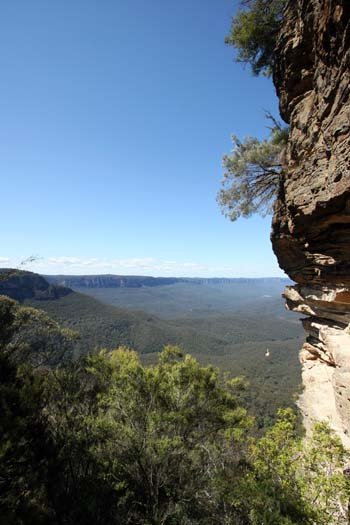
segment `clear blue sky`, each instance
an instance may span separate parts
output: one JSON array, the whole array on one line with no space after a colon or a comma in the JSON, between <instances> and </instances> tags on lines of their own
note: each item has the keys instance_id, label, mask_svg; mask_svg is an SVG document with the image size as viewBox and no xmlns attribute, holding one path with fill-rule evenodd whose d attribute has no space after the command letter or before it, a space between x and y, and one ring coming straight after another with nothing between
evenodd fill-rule
<instances>
[{"instance_id":1,"label":"clear blue sky","mask_svg":"<svg viewBox=\"0 0 350 525\"><path fill-rule=\"evenodd\" d=\"M256 217L231 223L222 216L215 200L223 172L221 164L222 155L231 149L230 134L266 136L264 108L277 114L277 102L271 80L253 77L249 71L233 61L233 50L224 45L224 38L238 4L237 0L103 0L73 0L20 2L16 0L3 0L0 9L0 63L2 80L0 86L0 158L2 218L0 260L2 266L12 265L34 253L42 258L28 268L47 273L113 273L167 275L268 276L281 275L269 241L271 219Z\"/></svg>"}]
</instances>

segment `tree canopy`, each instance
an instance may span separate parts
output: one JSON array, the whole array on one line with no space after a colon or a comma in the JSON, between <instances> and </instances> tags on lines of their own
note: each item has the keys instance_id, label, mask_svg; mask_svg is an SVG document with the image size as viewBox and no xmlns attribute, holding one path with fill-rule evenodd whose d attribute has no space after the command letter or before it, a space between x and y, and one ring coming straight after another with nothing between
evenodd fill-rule
<instances>
[{"instance_id":1,"label":"tree canopy","mask_svg":"<svg viewBox=\"0 0 350 525\"><path fill-rule=\"evenodd\" d=\"M284 128L275 121L269 138L261 141L256 138L248 137L242 141L233 134L232 139L234 147L232 153L224 156L223 163L225 170L221 189L218 194L217 200L225 216L234 221L240 217L248 217L257 212L263 215L270 213L275 199L277 195L282 174L283 155L288 135L288 128Z\"/></svg>"},{"instance_id":2,"label":"tree canopy","mask_svg":"<svg viewBox=\"0 0 350 525\"><path fill-rule=\"evenodd\" d=\"M232 46L237 50L236 60L250 65L254 75L263 74L269 76L271 75L274 61L274 52L277 36L283 16L283 10L287 0L242 0L240 8L232 21L230 33L225 40L227 44Z\"/></svg>"}]
</instances>

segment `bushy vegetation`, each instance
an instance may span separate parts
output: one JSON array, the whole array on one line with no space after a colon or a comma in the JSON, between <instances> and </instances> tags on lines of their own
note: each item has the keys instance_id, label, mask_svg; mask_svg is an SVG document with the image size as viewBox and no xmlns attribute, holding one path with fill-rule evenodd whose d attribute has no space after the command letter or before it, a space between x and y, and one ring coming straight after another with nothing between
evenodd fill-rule
<instances>
[{"instance_id":1,"label":"bushy vegetation","mask_svg":"<svg viewBox=\"0 0 350 525\"><path fill-rule=\"evenodd\" d=\"M275 425L262 438L253 438L253 420L237 400L244 385L241 379L225 380L213 366L202 366L192 357L185 355L176 347L166 347L153 366L142 366L136 353L126 348L105 351L51 368L41 366L35 368L11 353L11 342L16 335L17 304L3 298L0 310L0 407L1 444L0 449L0 521L8 525L27 524L58 524L209 525L332 524L345 524L350 483L342 471L350 456L325 425L318 425L312 438L303 443L297 436L295 416L290 410L281 412Z\"/></svg>"}]
</instances>

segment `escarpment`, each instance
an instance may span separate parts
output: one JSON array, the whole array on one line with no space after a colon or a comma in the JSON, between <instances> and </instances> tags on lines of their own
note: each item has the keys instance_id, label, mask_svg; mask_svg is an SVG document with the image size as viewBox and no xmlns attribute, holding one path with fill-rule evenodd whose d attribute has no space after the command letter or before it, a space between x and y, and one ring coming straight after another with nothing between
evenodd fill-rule
<instances>
[{"instance_id":1,"label":"escarpment","mask_svg":"<svg viewBox=\"0 0 350 525\"><path fill-rule=\"evenodd\" d=\"M307 316L302 321L308 335L301 353L304 390L299 403L304 415L307 428L316 420L327 420L339 434L346 445L350 447L350 8L348 0L294 0L287 3L283 26L277 42L274 81L279 98L281 115L291 125L283 178L273 220L272 244L280 265L297 284L286 289L285 296L288 308Z\"/></svg>"}]
</instances>

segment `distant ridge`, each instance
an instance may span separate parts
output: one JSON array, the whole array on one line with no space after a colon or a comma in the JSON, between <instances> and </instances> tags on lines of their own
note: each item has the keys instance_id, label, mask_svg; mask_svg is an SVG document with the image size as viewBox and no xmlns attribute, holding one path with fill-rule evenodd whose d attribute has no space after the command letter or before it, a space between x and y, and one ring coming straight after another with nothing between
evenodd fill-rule
<instances>
[{"instance_id":1,"label":"distant ridge","mask_svg":"<svg viewBox=\"0 0 350 525\"><path fill-rule=\"evenodd\" d=\"M44 275L43 277L50 283L56 285L64 286L72 288L136 288L144 286L157 286L174 284L177 282L184 282L184 280L173 278L165 278L161 277L157 278L149 276L126 276L107 274L103 274L101 275Z\"/></svg>"},{"instance_id":2,"label":"distant ridge","mask_svg":"<svg viewBox=\"0 0 350 525\"><path fill-rule=\"evenodd\" d=\"M0 268L0 295L5 295L20 302L30 299L41 300L47 300L58 299L74 292L70 289L63 286L59 286L53 283L49 283L44 277L38 274L28 271L6 268Z\"/></svg>"},{"instance_id":3,"label":"distant ridge","mask_svg":"<svg viewBox=\"0 0 350 525\"><path fill-rule=\"evenodd\" d=\"M130 288L151 287L169 285L180 283L199 284L197 285L210 284L230 284L248 282L246 283L273 281L279 281L286 284L290 283L289 279L276 277L256 278L188 278L166 277L137 276L127 275L100 274L102 275L44 275L43 277L50 283L56 285L72 288Z\"/></svg>"}]
</instances>

